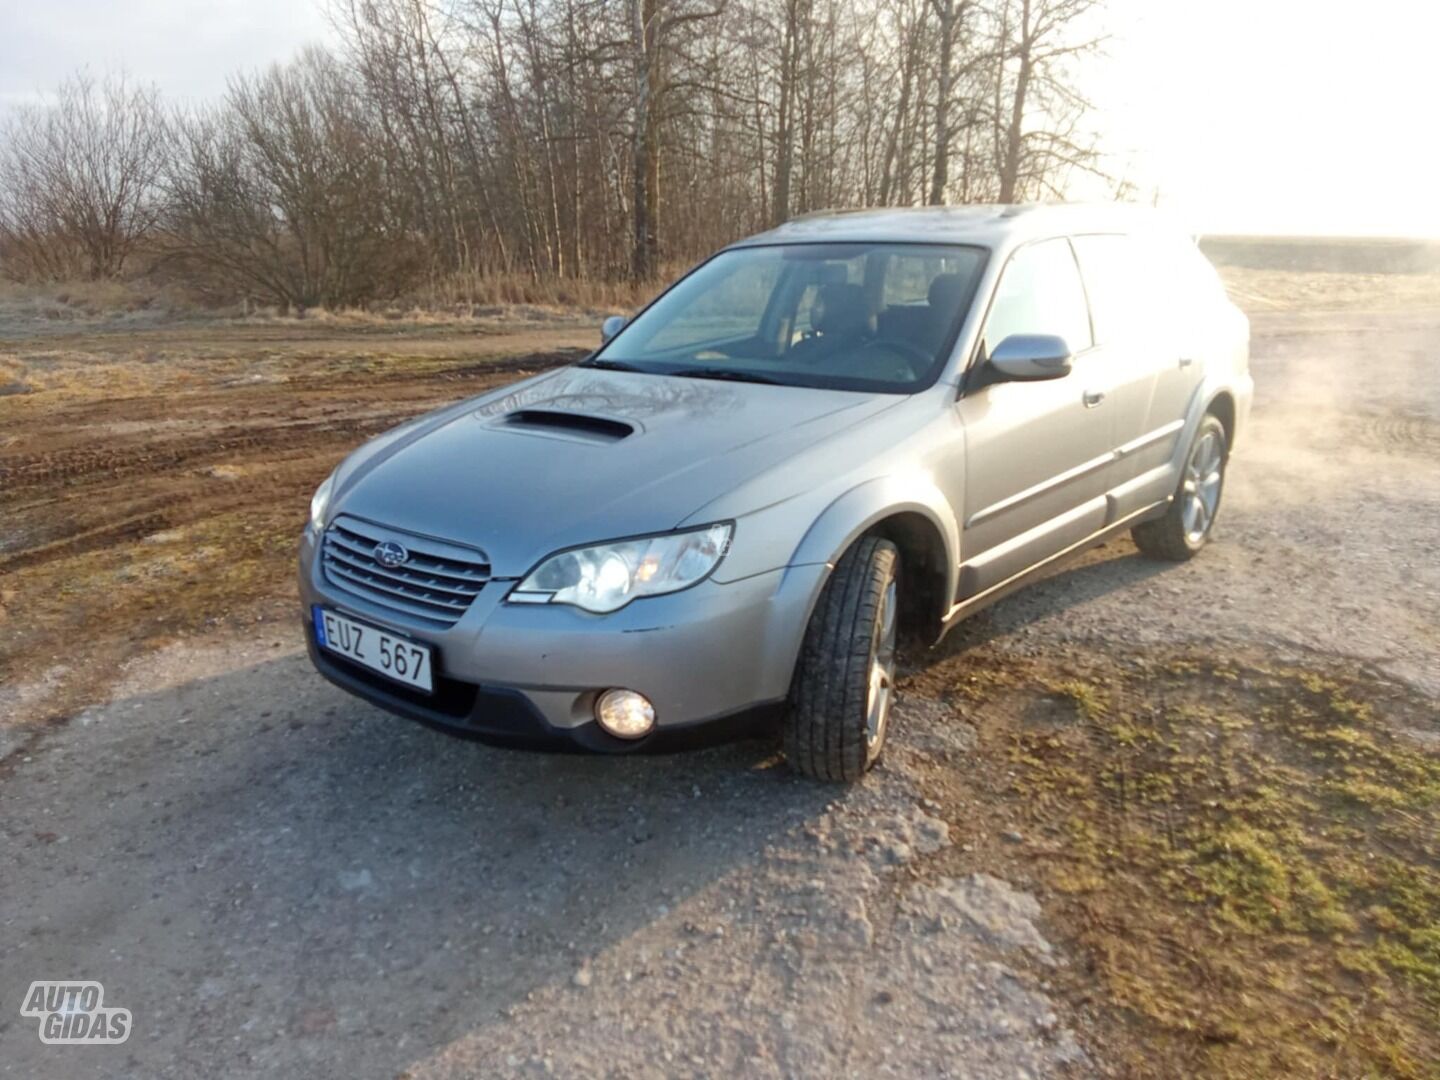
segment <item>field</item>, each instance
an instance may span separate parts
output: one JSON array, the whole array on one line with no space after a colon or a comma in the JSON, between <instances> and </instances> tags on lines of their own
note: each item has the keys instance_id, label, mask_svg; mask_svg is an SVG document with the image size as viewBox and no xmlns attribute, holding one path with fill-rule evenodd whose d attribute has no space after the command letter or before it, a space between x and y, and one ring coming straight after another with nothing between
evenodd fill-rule
<instances>
[{"instance_id":1,"label":"field","mask_svg":"<svg viewBox=\"0 0 1440 1080\"><path fill-rule=\"evenodd\" d=\"M506 307L442 316L194 317L92 297L0 297L0 864L0 934L7 946L0 1000L13 1002L31 978L96 977L137 1019L124 1053L66 1048L69 1075L583 1075L786 1075L1440 1076L1440 443L1440 275L1336 273L1231 267L1226 281L1252 318L1257 396L1253 423L1236 455L1215 545L1182 567L1149 563L1119 539L965 624L938 649L906 657L895 746L871 781L848 793L796 783L764 740L673 759L539 757L451 742L351 700L307 671L294 612L293 551L311 489L357 442L416 413L578 356L596 340L597 312ZM58 1066L9 1008L0 1017L0 1075L35 1076Z\"/></svg>"},{"instance_id":2,"label":"field","mask_svg":"<svg viewBox=\"0 0 1440 1080\"><path fill-rule=\"evenodd\" d=\"M357 443L419 412L573 357L596 336L592 325L534 311L500 319L398 323L362 318L295 321L253 320L109 327L56 328L53 321L0 355L0 417L0 475L5 517L0 525L0 676L12 709L31 719L67 712L101 692L126 660L214 623L253 620L252 607L282 610L289 591L289 563L313 486ZM87 660L77 665L56 651L59 643L84 640Z\"/></svg>"}]
</instances>

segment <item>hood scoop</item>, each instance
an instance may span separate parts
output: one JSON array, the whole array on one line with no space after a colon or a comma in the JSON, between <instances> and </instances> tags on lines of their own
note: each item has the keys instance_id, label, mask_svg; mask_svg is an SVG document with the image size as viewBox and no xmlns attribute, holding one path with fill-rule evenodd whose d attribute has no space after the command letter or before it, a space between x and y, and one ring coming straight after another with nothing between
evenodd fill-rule
<instances>
[{"instance_id":1,"label":"hood scoop","mask_svg":"<svg viewBox=\"0 0 1440 1080\"><path fill-rule=\"evenodd\" d=\"M630 423L604 417L567 411L547 409L522 409L503 415L498 426L523 433L562 438L589 443L610 443L617 442L635 433L635 427Z\"/></svg>"}]
</instances>

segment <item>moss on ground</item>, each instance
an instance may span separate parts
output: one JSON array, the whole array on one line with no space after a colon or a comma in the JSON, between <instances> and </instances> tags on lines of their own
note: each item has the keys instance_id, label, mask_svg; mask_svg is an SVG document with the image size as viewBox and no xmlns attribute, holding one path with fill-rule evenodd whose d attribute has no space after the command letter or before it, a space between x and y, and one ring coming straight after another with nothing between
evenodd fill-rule
<instances>
[{"instance_id":1,"label":"moss on ground","mask_svg":"<svg viewBox=\"0 0 1440 1080\"><path fill-rule=\"evenodd\" d=\"M1072 988L1077 997L1098 1000L1127 1036L1112 1047L1125 1071L1138 1075L1440 1077L1440 755L1408 741L1392 727L1434 725L1434 704L1357 674L1268 667L1189 655L1119 671L1029 671L1010 681L982 672L959 691L986 715L981 737L1006 760L997 795L1014 799L996 813L1029 818L1026 834L1044 837L1033 870L1055 895L1046 909L1089 965ZM1024 714L1036 689L1070 711L1070 722L1037 725L1003 719Z\"/></svg>"}]
</instances>

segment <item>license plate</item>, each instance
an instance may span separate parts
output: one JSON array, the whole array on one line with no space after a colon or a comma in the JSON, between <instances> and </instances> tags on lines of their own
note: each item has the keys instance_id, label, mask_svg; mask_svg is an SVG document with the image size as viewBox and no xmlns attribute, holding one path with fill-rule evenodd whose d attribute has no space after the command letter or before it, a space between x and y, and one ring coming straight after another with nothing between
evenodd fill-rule
<instances>
[{"instance_id":1,"label":"license plate","mask_svg":"<svg viewBox=\"0 0 1440 1080\"><path fill-rule=\"evenodd\" d=\"M321 647L407 686L429 692L433 692L432 649L407 638L395 635L368 624L361 623L330 610L314 606L313 616L317 642Z\"/></svg>"}]
</instances>

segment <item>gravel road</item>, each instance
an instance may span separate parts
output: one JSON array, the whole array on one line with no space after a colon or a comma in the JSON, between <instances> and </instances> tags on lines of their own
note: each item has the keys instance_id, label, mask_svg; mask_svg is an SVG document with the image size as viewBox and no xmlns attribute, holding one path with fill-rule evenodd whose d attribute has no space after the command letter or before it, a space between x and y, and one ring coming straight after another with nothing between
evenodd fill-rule
<instances>
[{"instance_id":1,"label":"gravel road","mask_svg":"<svg viewBox=\"0 0 1440 1080\"><path fill-rule=\"evenodd\" d=\"M1127 539L1095 549L1059 575L998 605L954 634L958 644L997 638L1027 650L1069 640L1097 648L1202 643L1252 645L1296 656L1349 657L1440 698L1440 414L1440 312L1405 315L1252 313L1252 363L1257 392L1251 424L1233 460L1213 545L1197 560L1177 566L1137 559Z\"/></svg>"},{"instance_id":2,"label":"gravel road","mask_svg":"<svg viewBox=\"0 0 1440 1080\"><path fill-rule=\"evenodd\" d=\"M610 759L519 754L451 741L354 701L314 677L289 631L187 643L131 664L113 698L22 744L0 767L0 1076L908 1076L1015 1077L1104 1073L1078 1026L1050 992L1050 974L1076 962L1048 939L1042 902L984 869L949 877L926 870L935 853L981 843L962 814L921 797L918 754L961 761L975 752L973 728L925 680L927 668L982 648L1000 656L1177 646L1355 658L1440 698L1440 364L1440 316L1273 315L1255 317L1255 421L1235 462L1214 548L1184 567L1147 563L1121 540L973 620L934 654L912 657L893 752L865 785L848 792L795 781L763 741L672 758ZM34 979L100 979L107 1004L131 1009L135 1034L121 1047L45 1047L18 1002Z\"/></svg>"}]
</instances>

